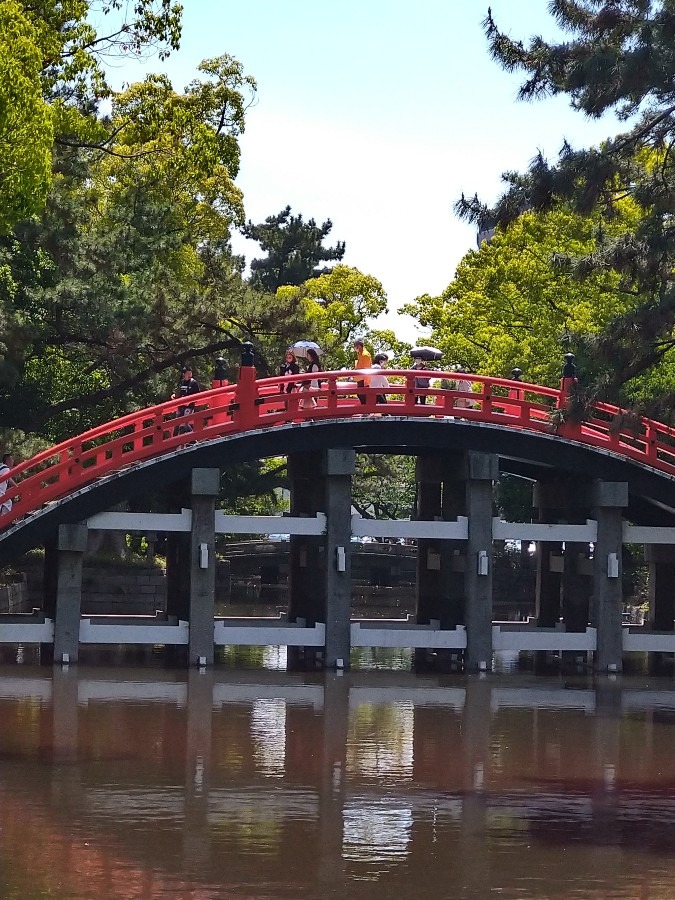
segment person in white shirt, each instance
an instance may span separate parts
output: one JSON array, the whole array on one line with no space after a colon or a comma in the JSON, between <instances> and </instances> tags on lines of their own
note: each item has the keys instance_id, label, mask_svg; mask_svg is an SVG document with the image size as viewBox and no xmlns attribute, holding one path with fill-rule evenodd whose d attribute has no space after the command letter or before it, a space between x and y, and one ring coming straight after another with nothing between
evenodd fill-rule
<instances>
[{"instance_id":1,"label":"person in white shirt","mask_svg":"<svg viewBox=\"0 0 675 900\"><path fill-rule=\"evenodd\" d=\"M16 487L16 481L7 475L14 466L14 459L12 453L5 453L2 457L2 463L0 466L0 498L5 496L8 487ZM2 514L11 512L13 504L12 499L7 499L0 503L0 513Z\"/></svg>"},{"instance_id":2,"label":"person in white shirt","mask_svg":"<svg viewBox=\"0 0 675 900\"><path fill-rule=\"evenodd\" d=\"M389 386L389 382L386 376L380 371L375 371L369 377L369 386L377 388L384 392ZM373 361L372 370L380 370L388 364L388 356L383 353L375 356ZM378 393L376 396L376 404L388 403L386 393Z\"/></svg>"}]
</instances>

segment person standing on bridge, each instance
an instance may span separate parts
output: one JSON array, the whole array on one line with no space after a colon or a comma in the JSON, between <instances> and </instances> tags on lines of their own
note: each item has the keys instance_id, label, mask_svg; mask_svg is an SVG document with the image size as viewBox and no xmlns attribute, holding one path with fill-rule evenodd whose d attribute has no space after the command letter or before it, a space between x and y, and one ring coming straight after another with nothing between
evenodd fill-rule
<instances>
[{"instance_id":1,"label":"person standing on bridge","mask_svg":"<svg viewBox=\"0 0 675 900\"><path fill-rule=\"evenodd\" d=\"M414 380L414 386L416 390L420 390L429 389L431 378L418 376ZM418 357L413 364L412 368L415 370L425 370L428 368L426 362L422 359ZM414 400L415 404L426 405L427 398L426 394L416 394Z\"/></svg>"},{"instance_id":2,"label":"person standing on bridge","mask_svg":"<svg viewBox=\"0 0 675 900\"><path fill-rule=\"evenodd\" d=\"M2 463L0 466L0 497L4 497L8 487L15 487L18 483L13 479L7 475L14 466L14 459L12 453L5 453L2 457ZM13 504L12 499L6 499L0 505L0 513L4 514L11 512Z\"/></svg>"},{"instance_id":3,"label":"person standing on bridge","mask_svg":"<svg viewBox=\"0 0 675 900\"><path fill-rule=\"evenodd\" d=\"M467 393L472 391L472 382L465 377L458 377L456 384L456 388L458 391L467 392ZM474 404L469 398L462 397L457 399L455 402L455 407L460 408L473 408ZM457 365L453 368L458 374L459 376L466 375L466 370L462 365Z\"/></svg>"},{"instance_id":4,"label":"person standing on bridge","mask_svg":"<svg viewBox=\"0 0 675 900\"><path fill-rule=\"evenodd\" d=\"M353 344L356 355L355 369L360 370L371 369L372 365L372 358L361 339L356 339ZM366 394L358 394L359 400L362 405L366 404ZM366 387L366 380L357 380L357 387Z\"/></svg>"},{"instance_id":5,"label":"person standing on bridge","mask_svg":"<svg viewBox=\"0 0 675 900\"><path fill-rule=\"evenodd\" d=\"M189 397L200 392L200 385L194 377L191 366L187 365L182 368L182 378L176 391L171 395L171 399L175 399L188 400ZM176 415L180 417L192 414L195 410L195 406L194 402L185 402L179 406ZM193 425L189 423L174 427L174 436L179 434L193 431Z\"/></svg>"},{"instance_id":6,"label":"person standing on bridge","mask_svg":"<svg viewBox=\"0 0 675 900\"><path fill-rule=\"evenodd\" d=\"M323 370L322 368L319 356L315 350L308 348L306 352L306 356L307 364L305 368L305 373L317 373ZM306 391L313 390L317 390L321 387L318 379L312 379L311 382L303 382L301 389ZM303 399L300 404L300 408L306 409L316 407L317 403L316 398L311 398Z\"/></svg>"},{"instance_id":7,"label":"person standing on bridge","mask_svg":"<svg viewBox=\"0 0 675 900\"><path fill-rule=\"evenodd\" d=\"M279 372L279 376L300 375L300 368L297 362L296 356L292 350L288 349L285 354L284 361L280 367ZM290 382L285 385L285 393L289 393L293 391L297 385L292 382ZM284 388L283 387L281 392L284 392Z\"/></svg>"},{"instance_id":8,"label":"person standing on bridge","mask_svg":"<svg viewBox=\"0 0 675 900\"><path fill-rule=\"evenodd\" d=\"M387 396L385 392L390 387L388 379L384 373L380 371L375 371L369 378L369 386L380 390L375 399L376 404L387 404ZM372 370L381 370L386 368L389 359L388 355L384 353L379 353L374 358Z\"/></svg>"}]
</instances>

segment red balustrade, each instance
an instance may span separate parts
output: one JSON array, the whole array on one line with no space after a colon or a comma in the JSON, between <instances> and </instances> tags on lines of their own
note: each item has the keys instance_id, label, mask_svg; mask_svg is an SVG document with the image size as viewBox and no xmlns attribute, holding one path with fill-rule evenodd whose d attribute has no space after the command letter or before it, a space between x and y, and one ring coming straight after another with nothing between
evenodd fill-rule
<instances>
[{"instance_id":1,"label":"red balustrade","mask_svg":"<svg viewBox=\"0 0 675 900\"><path fill-rule=\"evenodd\" d=\"M16 466L11 473L18 486L8 489L3 499L13 501L13 509L0 515L0 528L101 478L119 472L136 463L158 457L190 444L224 436L310 420L362 417L403 416L412 418L465 419L551 434L586 445L606 449L669 474L675 474L675 430L659 422L645 419L605 403L595 403L582 423L566 420L567 384L555 389L512 380L471 374L461 376L472 383L473 391L462 391L443 387L414 388L419 370L385 370L390 383L388 389L356 386L357 372L321 372L319 389L312 387L317 375L297 375L257 379L253 367L243 366L236 385L225 384L195 396L195 412L177 418L177 411L184 401L174 400L129 414L67 440ZM432 372L433 383L456 382L456 373ZM386 394L387 403L377 403L376 396ZM358 395L364 395L367 401L362 405ZM426 403L414 402L423 395Z\"/></svg>"}]
</instances>

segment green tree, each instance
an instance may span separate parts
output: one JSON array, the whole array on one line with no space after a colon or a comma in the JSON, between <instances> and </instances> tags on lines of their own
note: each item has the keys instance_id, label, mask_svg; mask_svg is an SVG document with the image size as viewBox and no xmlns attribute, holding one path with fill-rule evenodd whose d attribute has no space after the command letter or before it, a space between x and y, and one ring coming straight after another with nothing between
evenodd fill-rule
<instances>
[{"instance_id":1,"label":"green tree","mask_svg":"<svg viewBox=\"0 0 675 900\"><path fill-rule=\"evenodd\" d=\"M112 128L109 121L98 115L98 103L111 94L105 78L102 61L116 55L141 54L148 47L159 48L161 54L178 46L180 34L181 7L172 0L135 0L132 17L121 15L122 0L107 0L97 8L104 14L111 12L117 23L109 33L97 33L87 18L93 4L87 0L36 0L30 4L16 0L5 0L0 6L0 150L3 162L0 184L0 234L22 219L38 212L44 204L50 186L52 153L55 145L97 147L108 153L116 152L113 145L125 123Z\"/></svg>"},{"instance_id":2,"label":"green tree","mask_svg":"<svg viewBox=\"0 0 675 900\"><path fill-rule=\"evenodd\" d=\"M282 286L276 292L276 300L283 307L294 305L301 309L305 320L305 337L316 340L326 352L325 363L330 368L351 367L354 361L353 341L358 335L373 349L394 354L404 353L408 346L399 342L391 331L373 328L377 317L387 312L387 297L381 282L373 276L365 274L354 268L343 265L339 265L327 273L308 280L300 286Z\"/></svg>"},{"instance_id":3,"label":"green tree","mask_svg":"<svg viewBox=\"0 0 675 900\"><path fill-rule=\"evenodd\" d=\"M621 274L620 287L636 301L610 322L590 349L598 371L598 385L605 397L621 399L623 386L656 370L653 386L654 409L669 410L674 404L673 382L658 375L663 364L672 373L675 315L673 198L675 194L675 164L671 150L675 136L675 56L673 52L675 9L669 0L552 0L549 7L559 26L570 36L563 42L553 44L535 36L527 45L501 32L489 12L484 23L492 55L509 71L520 70L526 75L519 94L524 100L565 93L574 108L596 118L613 109L629 128L597 148L575 150L566 144L554 166L539 154L525 174L507 173L508 190L491 211L476 198L459 201L458 213L480 224L492 219L504 225L514 220L526 207L547 211L563 200L573 211L585 214L598 209L610 220L622 198L631 197L641 212L637 224L630 232L606 241L592 254L575 264L580 276L609 267Z\"/></svg>"},{"instance_id":4,"label":"green tree","mask_svg":"<svg viewBox=\"0 0 675 900\"><path fill-rule=\"evenodd\" d=\"M53 115L50 106L43 98L40 79L42 61L38 31L25 16L22 5L8 0L0 6L0 156L2 160L2 175L0 179L0 233L8 230L14 222L34 214L42 208L49 188L51 176L51 150L54 139Z\"/></svg>"},{"instance_id":5,"label":"green tree","mask_svg":"<svg viewBox=\"0 0 675 900\"><path fill-rule=\"evenodd\" d=\"M357 454L352 499L353 506L363 518L377 518L404 519L412 516L415 503L415 457L411 456L371 454Z\"/></svg>"},{"instance_id":6,"label":"green tree","mask_svg":"<svg viewBox=\"0 0 675 900\"><path fill-rule=\"evenodd\" d=\"M250 221L241 229L245 237L258 242L267 255L263 258L256 258L251 261L251 286L263 292L274 293L283 285L299 285L313 277L330 272L329 268L319 266L323 261L342 260L345 252L345 242L338 241L334 247L324 247L323 242L332 229L332 222L328 219L319 226L313 218L305 222L302 215L291 216L291 207L287 206L284 210L265 219L264 223L254 224Z\"/></svg>"},{"instance_id":7,"label":"green tree","mask_svg":"<svg viewBox=\"0 0 675 900\"><path fill-rule=\"evenodd\" d=\"M440 297L422 296L403 310L416 317L422 326L431 327L430 342L444 351L445 364L460 363L472 371L509 378L513 367L521 368L525 380L554 386L558 382L564 353L577 347L580 335L595 334L617 315L634 306L634 297L619 290L621 276L610 268L597 270L581 281L570 272L569 259L584 257L595 252L598 246L598 235L624 234L635 222L637 213L633 204L624 202L621 214L612 223L603 223L598 213L593 218L561 210L542 213L525 212L507 228L498 228L493 238L465 256L458 266L454 280Z\"/></svg>"},{"instance_id":8,"label":"green tree","mask_svg":"<svg viewBox=\"0 0 675 900\"><path fill-rule=\"evenodd\" d=\"M276 314L247 287L229 247L230 226L243 218L241 195L234 183L239 161L238 137L244 125L245 93L254 86L230 56L202 63L205 81L192 83L184 94L176 94L164 79L149 78L115 98L111 120L124 153L110 154L87 148L59 150L53 187L43 216L18 223L13 233L0 240L0 313L4 324L5 353L0 362L0 420L5 426L38 431L53 440L136 406L167 397L176 369L183 360L211 357L261 332L277 331L284 315ZM135 125L121 129L121 123L133 120Z\"/></svg>"}]
</instances>

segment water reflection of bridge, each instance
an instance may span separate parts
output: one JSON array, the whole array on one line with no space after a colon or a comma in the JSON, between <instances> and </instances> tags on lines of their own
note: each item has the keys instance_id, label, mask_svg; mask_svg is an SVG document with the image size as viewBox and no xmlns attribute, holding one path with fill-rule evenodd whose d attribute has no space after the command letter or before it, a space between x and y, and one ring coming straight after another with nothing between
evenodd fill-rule
<instances>
[{"instance_id":1,"label":"water reflection of bridge","mask_svg":"<svg viewBox=\"0 0 675 900\"><path fill-rule=\"evenodd\" d=\"M128 682L109 672L78 677L76 671L55 669L52 677L11 673L0 676L0 715L6 726L0 736L0 826L7 841L19 820L32 846L44 846L45 833L67 835L73 868L84 840L102 857L102 871L138 872L138 884L168 877L160 847L165 844L203 886L276 881L283 860L295 856L318 884L337 886L370 870L402 875L403 866L428 875L434 884L474 885L475 896L487 896L502 839L563 843L587 875L615 885L615 861L593 852L598 845L636 842L648 848L658 825L664 842L675 819L669 763L675 750L675 736L662 725L675 719L675 694L635 682L565 685L505 678L444 684L433 678L370 675L308 678L271 674L191 672L184 678L133 672ZM499 862L499 884L514 896L523 869L509 856ZM580 873L572 869L555 873L562 895L568 879ZM12 727L19 716L25 724L20 732ZM249 850L255 860L255 875L251 875Z\"/></svg>"},{"instance_id":2,"label":"water reflection of bridge","mask_svg":"<svg viewBox=\"0 0 675 900\"><path fill-rule=\"evenodd\" d=\"M224 678L220 672L212 681L212 708L216 710L226 706L275 700L291 706L306 706L318 711L324 710L326 685L280 674L267 673L262 681L258 675L247 678L247 672L239 672L230 678ZM348 703L350 710L362 704L377 705L397 704L462 711L467 703L468 686L446 687L420 676L402 681L400 675L392 675L388 684L382 684L383 678L378 676L378 686L374 685L372 676L352 673L349 679ZM545 680L524 686L519 675L509 687L509 676L502 676L499 682L489 684L491 714L503 709L578 709L593 713L598 707L598 688L585 686L581 682L575 686L552 685ZM184 708L188 705L189 689L187 681L141 677L131 682L124 678L92 677L75 678L77 693L73 700L80 706L98 702L116 702L165 703ZM612 685L610 692L620 713L653 710L675 710L675 691L634 686L625 688ZM29 700L45 704L53 703L55 681L50 675L35 677L0 675L0 700Z\"/></svg>"}]
</instances>

